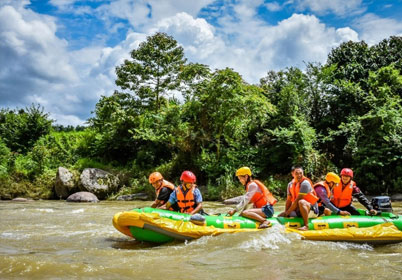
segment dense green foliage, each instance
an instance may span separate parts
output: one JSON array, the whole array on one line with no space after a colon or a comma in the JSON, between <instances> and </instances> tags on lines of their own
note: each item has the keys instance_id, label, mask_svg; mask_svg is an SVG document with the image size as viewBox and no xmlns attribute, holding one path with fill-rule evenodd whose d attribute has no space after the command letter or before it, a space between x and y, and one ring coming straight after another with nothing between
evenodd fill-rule
<instances>
[{"instance_id":1,"label":"dense green foliage","mask_svg":"<svg viewBox=\"0 0 402 280\"><path fill-rule=\"evenodd\" d=\"M181 171L188 169L194 172L207 199L221 199L242 193L242 189L235 179L234 172L238 167L246 165L251 167L257 178L262 179L276 194L283 195L291 165L301 164L313 180L318 180L329 171L339 172L342 167L351 167L355 172L355 180L364 192L372 194L402 192L402 37L391 37L372 47L363 42L347 42L332 50L325 65L308 63L305 70L290 68L275 72L270 70L257 86L246 83L239 74L231 69L219 69L212 71L208 66L195 63L187 63L182 49L173 38L162 33L156 33L131 52L131 59L116 67L117 77L116 83L122 89L100 99L87 128L51 127L51 122L38 106L19 111L1 110L0 115L0 186L14 186L0 192L0 197L12 197L23 193L46 198L51 196L51 179L57 167L62 166L79 171L86 167L99 167L118 174L122 187L119 194L141 191L152 193L153 189L147 182L147 176L155 169L177 184ZM43 184L47 187L39 191L36 184Z\"/></svg>"}]
</instances>

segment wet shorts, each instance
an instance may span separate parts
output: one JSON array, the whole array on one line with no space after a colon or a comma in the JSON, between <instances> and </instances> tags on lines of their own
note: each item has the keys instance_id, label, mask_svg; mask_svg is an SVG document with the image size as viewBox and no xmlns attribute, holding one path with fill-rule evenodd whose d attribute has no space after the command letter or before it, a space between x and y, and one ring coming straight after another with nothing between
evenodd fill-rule
<instances>
[{"instance_id":1,"label":"wet shorts","mask_svg":"<svg viewBox=\"0 0 402 280\"><path fill-rule=\"evenodd\" d=\"M274 212L273 206L269 204L266 205L261 208L262 212L266 215L267 218L271 218L273 216Z\"/></svg>"}]
</instances>

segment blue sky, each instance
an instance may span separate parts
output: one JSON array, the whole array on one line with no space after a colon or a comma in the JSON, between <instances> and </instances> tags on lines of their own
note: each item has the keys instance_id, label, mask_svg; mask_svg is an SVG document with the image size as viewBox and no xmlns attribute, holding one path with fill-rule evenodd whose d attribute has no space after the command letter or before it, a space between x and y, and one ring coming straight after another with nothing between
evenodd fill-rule
<instances>
[{"instance_id":1,"label":"blue sky","mask_svg":"<svg viewBox=\"0 0 402 280\"><path fill-rule=\"evenodd\" d=\"M79 125L85 123L102 95L110 95L117 88L114 84L116 67L129 57L129 52L136 47L149 36L159 31L172 35L182 46L189 61L207 64L213 69L229 67L240 73L247 82L256 83L271 70L279 70L292 66L303 68L306 62L317 62L324 63L330 50L343 42L364 40L371 46L392 35L402 36L402 0L363 1L359 0L296 0L280 1L246 0L233 1L225 0L116 0L112 1L92 0L86 1L64 0L0 0L0 108L22 108L33 103L42 105L56 123L66 125Z\"/></svg>"}]
</instances>

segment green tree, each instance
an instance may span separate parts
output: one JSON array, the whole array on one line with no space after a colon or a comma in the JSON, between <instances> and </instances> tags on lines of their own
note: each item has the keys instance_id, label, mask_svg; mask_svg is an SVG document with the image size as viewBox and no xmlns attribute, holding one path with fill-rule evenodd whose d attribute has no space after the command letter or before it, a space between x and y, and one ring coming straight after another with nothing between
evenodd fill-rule
<instances>
[{"instance_id":1,"label":"green tree","mask_svg":"<svg viewBox=\"0 0 402 280\"><path fill-rule=\"evenodd\" d=\"M175 39L167 34L158 32L152 36L147 37L147 41L141 43L137 49L134 49L131 53L132 60L125 60L124 64L116 68L117 79L116 84L124 90L128 89L139 98L139 102L145 107L151 108L156 111L160 109L163 97L167 95L172 90L176 89L180 84L179 73L186 61L184 54L183 48L179 46Z\"/></svg>"},{"instance_id":2,"label":"green tree","mask_svg":"<svg viewBox=\"0 0 402 280\"><path fill-rule=\"evenodd\" d=\"M26 153L29 149L33 147L35 143L41 136L49 134L51 130L52 120L49 120L49 115L43 111L43 107L32 105L31 106L20 110L0 110L0 135L7 146L14 152Z\"/></svg>"}]
</instances>

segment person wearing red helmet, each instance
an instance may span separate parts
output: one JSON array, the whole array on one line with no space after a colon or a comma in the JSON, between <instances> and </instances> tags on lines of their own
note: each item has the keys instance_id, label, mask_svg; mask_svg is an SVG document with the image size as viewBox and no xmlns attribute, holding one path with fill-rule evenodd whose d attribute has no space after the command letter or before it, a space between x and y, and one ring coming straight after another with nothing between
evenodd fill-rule
<instances>
[{"instance_id":1,"label":"person wearing red helmet","mask_svg":"<svg viewBox=\"0 0 402 280\"><path fill-rule=\"evenodd\" d=\"M180 178L181 185L176 188L171 194L168 201L165 206L168 210L170 206L177 204L178 208L181 213L187 213L192 215L202 211L202 196L200 190L196 186L196 176L190 171L183 171Z\"/></svg>"},{"instance_id":2,"label":"person wearing red helmet","mask_svg":"<svg viewBox=\"0 0 402 280\"><path fill-rule=\"evenodd\" d=\"M155 189L156 198L154 202L152 203L151 207L154 208L158 208L166 204L171 194L174 190L174 184L171 183L164 179L161 173L157 172L154 172L150 174L149 178L149 182Z\"/></svg>"},{"instance_id":3,"label":"person wearing red helmet","mask_svg":"<svg viewBox=\"0 0 402 280\"><path fill-rule=\"evenodd\" d=\"M352 204L353 197L357 198L359 202L363 205L369 210L370 214L375 215L378 213L374 210L371 204L352 179L353 179L353 173L352 169L348 168L343 168L340 173L341 177L340 183L332 189L331 203L337 207L341 211L346 211L354 215L361 215Z\"/></svg>"}]
</instances>

